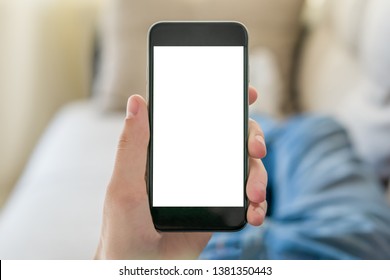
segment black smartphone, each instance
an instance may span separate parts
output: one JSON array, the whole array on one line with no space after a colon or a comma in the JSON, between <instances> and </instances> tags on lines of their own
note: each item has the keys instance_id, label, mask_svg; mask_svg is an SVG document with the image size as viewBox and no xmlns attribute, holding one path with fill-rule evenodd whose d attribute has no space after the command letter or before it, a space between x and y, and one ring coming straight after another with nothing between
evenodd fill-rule
<instances>
[{"instance_id":1,"label":"black smartphone","mask_svg":"<svg viewBox=\"0 0 390 280\"><path fill-rule=\"evenodd\" d=\"M150 207L155 228L160 231L231 231L241 229L246 223L247 202L245 188L247 177L248 72L248 35L245 27L237 22L158 22L150 28L148 36L148 95L150 130L147 183Z\"/></svg>"}]
</instances>

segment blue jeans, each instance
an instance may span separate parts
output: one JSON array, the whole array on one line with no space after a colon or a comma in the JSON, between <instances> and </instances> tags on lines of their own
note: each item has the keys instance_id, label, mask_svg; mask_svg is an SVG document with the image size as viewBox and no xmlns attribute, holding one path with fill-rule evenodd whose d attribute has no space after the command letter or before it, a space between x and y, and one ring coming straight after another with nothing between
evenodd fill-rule
<instances>
[{"instance_id":1,"label":"blue jeans","mask_svg":"<svg viewBox=\"0 0 390 280\"><path fill-rule=\"evenodd\" d=\"M268 153L264 161L269 177L268 189L269 215L261 227L246 226L242 231L233 233L215 233L200 257L202 259L390 259L390 207L386 199L384 190L372 171L358 158L344 129L332 119L316 116L309 115L295 117L282 124L261 116L252 116L263 128L267 142Z\"/></svg>"}]
</instances>

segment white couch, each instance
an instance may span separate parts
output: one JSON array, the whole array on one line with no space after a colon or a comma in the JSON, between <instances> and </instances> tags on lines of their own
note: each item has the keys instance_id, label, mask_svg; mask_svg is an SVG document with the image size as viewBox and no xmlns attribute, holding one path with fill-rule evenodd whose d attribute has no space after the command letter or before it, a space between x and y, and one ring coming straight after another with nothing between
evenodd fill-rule
<instances>
[{"instance_id":1,"label":"white couch","mask_svg":"<svg viewBox=\"0 0 390 280\"><path fill-rule=\"evenodd\" d=\"M93 102L78 102L70 105L63 109L55 118L43 136L26 169L1 215L0 224L0 259L89 259L93 257L100 230L101 214L105 191L113 166L115 150L124 115L116 113L102 116L97 111Z\"/></svg>"},{"instance_id":2,"label":"white couch","mask_svg":"<svg viewBox=\"0 0 390 280\"><path fill-rule=\"evenodd\" d=\"M93 101L84 101L68 105L58 113L43 136L15 190L1 214L0 221L0 259L88 259L93 256L99 235L102 207L106 186L112 170L117 139L121 129L124 113L101 113ZM377 18L368 15L376 9L385 10L390 14L389 4L385 0L363 1L344 0L332 2L343 3L327 11L327 18L321 21L306 40L299 66L298 85L302 105L305 111L318 111L340 117L339 100L349 98L345 93L355 89L355 85L363 79L368 79L379 86L383 86L390 93L388 85L377 81L367 64L362 63L361 58L349 44L351 40L357 44L349 35L359 33ZM265 75L257 72L269 68L266 75L273 76L265 82L259 81L256 85L261 88L266 84L270 89L277 88L277 80L272 73L273 64L265 58L253 59L252 76ZM383 138L382 127L389 127L385 124L373 129L371 136L379 141L390 138ZM355 17L364 22L357 31L349 29L356 26L351 21ZM382 56L386 66L390 66L389 56L390 52L386 51ZM359 72L358 78L347 80L343 77L354 75ZM359 17L350 12L359 10ZM348 124L349 118L339 117ZM380 27L373 26L376 31L381 32ZM387 114L390 106L387 106L383 114ZM376 163L375 158L369 158L370 162ZM365 8L355 7L357 2ZM390 18L386 18L387 26L390 22ZM350 114L357 113L351 108ZM357 146L360 138L356 135ZM373 145L371 149L376 149L378 145ZM389 125L390 117L386 120ZM355 129L352 124L351 131Z\"/></svg>"}]
</instances>

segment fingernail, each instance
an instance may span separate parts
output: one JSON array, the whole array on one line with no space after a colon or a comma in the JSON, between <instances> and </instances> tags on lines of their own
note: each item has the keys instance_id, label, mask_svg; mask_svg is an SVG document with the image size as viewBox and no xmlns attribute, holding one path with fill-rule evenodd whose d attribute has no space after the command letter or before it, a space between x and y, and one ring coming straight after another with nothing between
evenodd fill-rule
<instances>
[{"instance_id":1,"label":"fingernail","mask_svg":"<svg viewBox=\"0 0 390 280\"><path fill-rule=\"evenodd\" d=\"M139 104L135 97L133 96L131 96L128 100L127 105L126 118L128 119L134 117L138 112L139 108Z\"/></svg>"}]
</instances>

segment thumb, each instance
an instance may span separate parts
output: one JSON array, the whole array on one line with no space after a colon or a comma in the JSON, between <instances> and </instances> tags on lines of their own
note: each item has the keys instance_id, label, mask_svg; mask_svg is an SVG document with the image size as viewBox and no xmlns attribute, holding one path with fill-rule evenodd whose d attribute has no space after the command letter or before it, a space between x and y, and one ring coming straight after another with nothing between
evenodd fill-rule
<instances>
[{"instance_id":1,"label":"thumb","mask_svg":"<svg viewBox=\"0 0 390 280\"><path fill-rule=\"evenodd\" d=\"M125 185L134 188L142 187L144 191L146 162L147 156L147 151L149 140L149 127L147 106L145 101L140 95L133 95L128 99L126 117L124 123L124 127L119 141L115 164L112 181L116 181L116 185L121 186Z\"/></svg>"}]
</instances>

